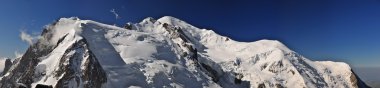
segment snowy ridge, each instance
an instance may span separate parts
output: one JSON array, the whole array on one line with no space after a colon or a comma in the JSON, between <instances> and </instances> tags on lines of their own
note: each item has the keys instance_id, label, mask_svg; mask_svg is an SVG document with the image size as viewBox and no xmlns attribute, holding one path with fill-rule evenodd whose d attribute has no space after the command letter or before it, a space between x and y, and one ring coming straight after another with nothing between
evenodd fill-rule
<instances>
[{"instance_id":1,"label":"snowy ridge","mask_svg":"<svg viewBox=\"0 0 380 88\"><path fill-rule=\"evenodd\" d=\"M75 17L69 18L63 18L45 28L42 34L43 37L35 44L30 47L23 57L16 60L9 71L0 81L0 87L5 88L23 86L35 88L38 85L50 85L54 87L107 88L144 87L225 87L229 88L234 87L274 87L281 88L285 87L298 88L306 87L309 88L343 88L348 88L365 87L347 64L342 62L320 61L311 61L291 50L279 41L273 40L261 40L254 42L241 42L219 35L211 30L197 28L185 22L173 17L166 16L159 19L147 18L139 23L128 23L122 28L89 20L81 20Z\"/></svg>"}]
</instances>

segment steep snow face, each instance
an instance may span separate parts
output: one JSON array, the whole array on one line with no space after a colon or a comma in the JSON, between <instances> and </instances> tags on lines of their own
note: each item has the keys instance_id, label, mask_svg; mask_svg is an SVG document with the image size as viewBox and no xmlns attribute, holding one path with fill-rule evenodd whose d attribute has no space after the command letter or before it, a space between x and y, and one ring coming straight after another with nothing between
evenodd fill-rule
<instances>
[{"instance_id":1,"label":"steep snow face","mask_svg":"<svg viewBox=\"0 0 380 88\"><path fill-rule=\"evenodd\" d=\"M17 60L9 71L0 81L0 87L15 87L20 85L34 88L37 84L51 85L54 87L69 87L114 88L137 87L236 87L293 87L298 88L303 87L314 88L327 87L331 88L340 87L344 87L348 88L357 87L360 80L356 77L347 64L341 62L319 61L311 61L289 49L285 45L278 41L272 40L261 40L254 42L239 42L223 36L219 35L211 30L197 28L185 22L170 16L166 16L159 19L147 18L139 23L129 23L123 28L110 25L104 24L89 20L81 20L77 18L62 18L56 22L46 27L42 35L43 37L35 44L30 47L23 57Z\"/></svg>"},{"instance_id":2,"label":"steep snow face","mask_svg":"<svg viewBox=\"0 0 380 88\"><path fill-rule=\"evenodd\" d=\"M14 70L2 80L2 87L14 87L22 84L28 87L34 88L37 84L51 85L54 87L93 87L98 88L102 87L113 88L122 88L135 86L146 87L182 87L186 86L191 87L221 87L213 82L209 76L204 73L200 72L200 68L196 67L194 60L189 59L188 55L183 55L186 52L179 47L177 43L181 43L171 39L167 36L155 33L141 32L133 30L129 30L88 20L80 20L77 18L63 18L51 25L44 30L43 37L24 55L20 62L27 63L34 63L27 67L22 64L16 65ZM35 52L46 52L48 53L38 56ZM18 75L25 75L26 73L29 76L25 76L18 77ZM27 70L24 74L21 69ZM35 57L28 57L30 56L37 56ZM187 51L189 55L191 53Z\"/></svg>"},{"instance_id":3,"label":"steep snow face","mask_svg":"<svg viewBox=\"0 0 380 88\"><path fill-rule=\"evenodd\" d=\"M239 42L217 34L211 30L201 29L195 27L185 22L170 16L165 16L149 24L139 24L142 25L149 25L152 29L148 30L157 30L156 33L166 34L160 31L164 30L159 26L166 24L171 25L183 31L182 33L197 49L200 60L205 61L199 63L218 64L218 65L212 68L220 68L225 74L232 74L235 76L240 76L241 81L249 81L252 88L253 87L258 87L262 86L271 87L281 87L279 86L291 87L356 87L351 78L352 74L351 69L347 64L340 62L313 62L292 51L279 41L271 40L261 40L254 42Z\"/></svg>"},{"instance_id":4,"label":"steep snow face","mask_svg":"<svg viewBox=\"0 0 380 88\"><path fill-rule=\"evenodd\" d=\"M158 86L176 87L185 86L201 87L204 86L219 86L212 82L213 81L207 80L209 77L201 73L197 72L199 68L194 67L193 65L187 64L193 62L178 54L175 47L176 45L173 44L174 40L172 40L165 36L160 34L148 32L141 32L134 30L128 30L112 26L104 25L99 23L91 22L82 25L83 30L81 35L87 40L91 50L95 54L104 70L107 72L107 78L109 79L105 85L108 87L115 87L119 88L133 86L149 87ZM145 23L152 24L151 20L145 20L144 24ZM148 30L151 26L146 25L144 30Z\"/></svg>"}]
</instances>

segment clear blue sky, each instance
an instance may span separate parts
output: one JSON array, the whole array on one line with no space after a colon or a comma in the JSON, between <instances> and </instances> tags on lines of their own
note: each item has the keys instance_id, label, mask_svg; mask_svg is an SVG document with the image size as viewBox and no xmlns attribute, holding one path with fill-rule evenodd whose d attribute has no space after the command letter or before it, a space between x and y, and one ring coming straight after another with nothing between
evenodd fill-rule
<instances>
[{"instance_id":1,"label":"clear blue sky","mask_svg":"<svg viewBox=\"0 0 380 88\"><path fill-rule=\"evenodd\" d=\"M169 15L183 20L198 27L211 29L222 35L230 37L235 40L242 41L255 41L261 39L272 39L281 41L293 50L313 60L323 60L344 61L349 63L354 66L380 66L380 0L277 0L273 1L269 0L244 0L240 1L236 0L187 0L117 0L51 0L2 0L0 3L0 57L13 57L15 51L24 52L28 45L27 43L21 41L19 35L21 30L25 30L30 33L40 33L44 25L48 24L61 17L69 17L76 16L82 19L88 19L110 24L116 24L121 25L127 22L138 22L147 17L151 17L158 18L162 16ZM122 18L116 20L114 16L109 10L114 9Z\"/></svg>"}]
</instances>

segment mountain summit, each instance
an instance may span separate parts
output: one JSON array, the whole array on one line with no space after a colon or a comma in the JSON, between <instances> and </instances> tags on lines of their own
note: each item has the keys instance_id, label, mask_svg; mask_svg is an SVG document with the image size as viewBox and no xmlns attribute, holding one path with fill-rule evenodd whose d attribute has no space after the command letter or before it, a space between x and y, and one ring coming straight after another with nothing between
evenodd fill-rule
<instances>
[{"instance_id":1,"label":"mountain summit","mask_svg":"<svg viewBox=\"0 0 380 88\"><path fill-rule=\"evenodd\" d=\"M367 87L351 69L349 65L343 62L321 61L312 61L302 56L291 50L279 41L273 40L261 40L253 42L240 42L217 34L211 30L197 28L185 22L173 17L166 16L159 19L147 18L139 23L127 23L124 27L120 27L104 24L89 20L81 20L75 17L69 18L62 18L55 22L45 27L39 40L34 44L29 47L23 56L14 60L11 67L4 74L0 80L0 88L9 88L22 87L33 88L41 86L48 86L56 88L115 88L138 87L186 87L190 88L211 87L238 88L236 87L271 88L348 88Z\"/></svg>"}]
</instances>

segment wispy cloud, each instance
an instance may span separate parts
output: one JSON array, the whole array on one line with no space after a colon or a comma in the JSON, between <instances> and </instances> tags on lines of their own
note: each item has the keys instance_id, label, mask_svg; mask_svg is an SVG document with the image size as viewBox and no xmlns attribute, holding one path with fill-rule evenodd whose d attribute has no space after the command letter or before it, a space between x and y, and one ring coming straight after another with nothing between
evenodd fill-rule
<instances>
[{"instance_id":1,"label":"wispy cloud","mask_svg":"<svg viewBox=\"0 0 380 88\"><path fill-rule=\"evenodd\" d=\"M110 12L114 14L116 19L117 19L121 18L118 13L116 13L115 9L111 9Z\"/></svg>"},{"instance_id":2,"label":"wispy cloud","mask_svg":"<svg viewBox=\"0 0 380 88\"><path fill-rule=\"evenodd\" d=\"M26 42L30 45L34 44L40 37L39 35L33 35L29 34L24 31L21 31L21 32L20 36L21 40Z\"/></svg>"},{"instance_id":3,"label":"wispy cloud","mask_svg":"<svg viewBox=\"0 0 380 88\"><path fill-rule=\"evenodd\" d=\"M18 52L19 51L15 51L14 55L15 53L15 58L19 58L23 56L23 54Z\"/></svg>"}]
</instances>

